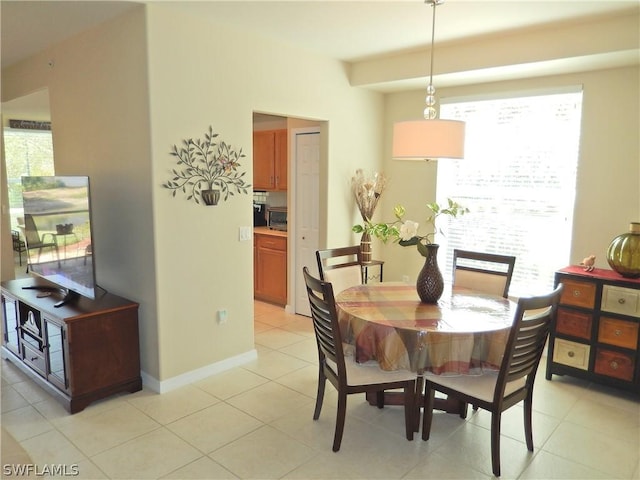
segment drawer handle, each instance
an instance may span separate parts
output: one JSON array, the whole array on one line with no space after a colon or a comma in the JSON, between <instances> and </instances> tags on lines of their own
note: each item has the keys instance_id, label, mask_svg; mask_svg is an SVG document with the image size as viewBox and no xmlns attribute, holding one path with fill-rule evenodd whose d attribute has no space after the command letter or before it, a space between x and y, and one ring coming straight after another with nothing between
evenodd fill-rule
<instances>
[{"instance_id":1,"label":"drawer handle","mask_svg":"<svg viewBox=\"0 0 640 480\"><path fill-rule=\"evenodd\" d=\"M572 351L570 351L567 353L568 357L573 358L575 355L576 354Z\"/></svg>"},{"instance_id":2,"label":"drawer handle","mask_svg":"<svg viewBox=\"0 0 640 480\"><path fill-rule=\"evenodd\" d=\"M30 361L35 361L39 358L36 356L35 356L31 358Z\"/></svg>"},{"instance_id":3,"label":"drawer handle","mask_svg":"<svg viewBox=\"0 0 640 480\"><path fill-rule=\"evenodd\" d=\"M618 303L622 305L626 303L626 302L625 298L619 298L618 301Z\"/></svg>"},{"instance_id":4,"label":"drawer handle","mask_svg":"<svg viewBox=\"0 0 640 480\"><path fill-rule=\"evenodd\" d=\"M615 337L616 336L620 336L622 333L620 329L616 329L614 332Z\"/></svg>"},{"instance_id":5,"label":"drawer handle","mask_svg":"<svg viewBox=\"0 0 640 480\"><path fill-rule=\"evenodd\" d=\"M581 294L580 290L574 290L573 292L573 296L575 297L579 297Z\"/></svg>"},{"instance_id":6,"label":"drawer handle","mask_svg":"<svg viewBox=\"0 0 640 480\"><path fill-rule=\"evenodd\" d=\"M610 364L610 366L612 370L616 370L617 369L619 365L616 361L612 361Z\"/></svg>"}]
</instances>

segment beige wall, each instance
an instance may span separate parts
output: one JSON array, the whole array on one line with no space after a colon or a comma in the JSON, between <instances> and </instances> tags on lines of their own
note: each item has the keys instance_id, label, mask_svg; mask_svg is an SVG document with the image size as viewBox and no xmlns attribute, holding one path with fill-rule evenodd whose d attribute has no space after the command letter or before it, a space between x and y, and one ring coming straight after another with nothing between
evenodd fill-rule
<instances>
[{"instance_id":1,"label":"beige wall","mask_svg":"<svg viewBox=\"0 0 640 480\"><path fill-rule=\"evenodd\" d=\"M619 234L627 231L629 222L640 221L640 77L638 67L622 68L514 81L482 84L451 88L438 88L439 98L468 96L506 92L519 92L576 85L583 85L583 107L573 237L571 243L571 254L566 263L578 263L586 256L593 253L597 256L596 267L607 268L606 251L611 240ZM394 204L403 203L410 212L435 199L437 164L390 161L392 125L395 121L419 117L419 110L424 102L424 90L387 95L386 101L386 142L385 169L394 179L384 199L384 210L391 216ZM414 278L420 267L414 252L394 245L383 247L381 251L387 261L385 268L385 280L400 280L405 273ZM540 232L541 235L553 235L553 232Z\"/></svg>"}]
</instances>

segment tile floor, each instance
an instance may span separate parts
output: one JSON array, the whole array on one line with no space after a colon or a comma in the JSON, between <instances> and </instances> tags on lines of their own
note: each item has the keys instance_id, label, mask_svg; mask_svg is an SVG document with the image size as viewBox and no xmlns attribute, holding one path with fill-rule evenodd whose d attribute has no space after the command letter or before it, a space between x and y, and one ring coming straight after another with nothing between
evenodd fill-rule
<instances>
[{"instance_id":1,"label":"tile floor","mask_svg":"<svg viewBox=\"0 0 640 480\"><path fill-rule=\"evenodd\" d=\"M342 449L337 453L331 452L336 402L335 390L328 384L321 419L312 421L317 375L316 347L309 318L287 314L280 308L256 302L254 335L259 358L254 362L162 395L147 390L115 397L93 404L77 415L68 415L61 406L8 362L2 360L2 425L19 441L35 463L77 465L80 478L181 479L491 479L489 428L489 416L482 410L463 419L444 413L435 416L430 440L423 443L418 434L412 443L404 438L402 409L390 406L380 410L368 405L362 396L350 396ZM640 404L637 397L566 377L546 381L541 373L534 396L534 453L528 453L524 442L521 405L504 413L502 429L502 479L640 479Z\"/></svg>"}]
</instances>

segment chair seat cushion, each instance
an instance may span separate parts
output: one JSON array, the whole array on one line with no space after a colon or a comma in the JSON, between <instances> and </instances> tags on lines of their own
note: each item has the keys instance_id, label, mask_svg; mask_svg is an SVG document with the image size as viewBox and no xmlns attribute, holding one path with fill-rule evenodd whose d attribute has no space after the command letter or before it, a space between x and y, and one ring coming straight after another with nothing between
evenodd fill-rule
<instances>
[{"instance_id":1,"label":"chair seat cushion","mask_svg":"<svg viewBox=\"0 0 640 480\"><path fill-rule=\"evenodd\" d=\"M416 380L417 374L407 370L400 370L386 371L381 369L375 361L371 361L363 364L359 364L355 362L354 357L350 356L345 356L345 363L347 375L347 384L352 386L359 385L408 381ZM331 360L326 358L327 365L337 374L337 365Z\"/></svg>"},{"instance_id":2,"label":"chair seat cushion","mask_svg":"<svg viewBox=\"0 0 640 480\"><path fill-rule=\"evenodd\" d=\"M426 374L425 380L436 385L441 385L455 390L462 393L479 399L488 402L493 402L494 392L498 376L498 372L488 372L481 375L463 375L453 376ZM505 397L525 386L526 376L519 379L508 383L505 385Z\"/></svg>"}]
</instances>

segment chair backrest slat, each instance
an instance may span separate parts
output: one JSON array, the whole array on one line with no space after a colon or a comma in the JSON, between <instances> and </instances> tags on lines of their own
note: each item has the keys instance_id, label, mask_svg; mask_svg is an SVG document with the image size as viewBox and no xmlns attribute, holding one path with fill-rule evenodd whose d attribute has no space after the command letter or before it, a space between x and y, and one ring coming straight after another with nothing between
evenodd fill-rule
<instances>
[{"instance_id":1,"label":"chair backrest slat","mask_svg":"<svg viewBox=\"0 0 640 480\"><path fill-rule=\"evenodd\" d=\"M303 273L310 305L311 313L316 341L321 352L320 361L324 361L323 356L330 359L337 365L339 378L346 379L346 374L344 360L344 353L339 329L333 289L331 283L314 278L309 272L307 267L303 267Z\"/></svg>"},{"instance_id":2,"label":"chair backrest slat","mask_svg":"<svg viewBox=\"0 0 640 480\"><path fill-rule=\"evenodd\" d=\"M453 284L459 286L470 288L489 293L501 295L506 298L507 297L515 265L516 257L512 256L470 251L466 250L454 249L453 254Z\"/></svg>"},{"instance_id":3,"label":"chair backrest slat","mask_svg":"<svg viewBox=\"0 0 640 480\"><path fill-rule=\"evenodd\" d=\"M506 384L527 376L527 384L532 385L544 348L548 335L551 323L556 313L563 285L559 285L554 291L549 294L530 298L520 298L518 304L514 318L514 322L510 332L495 389L494 398L497 399L503 396Z\"/></svg>"}]
</instances>

